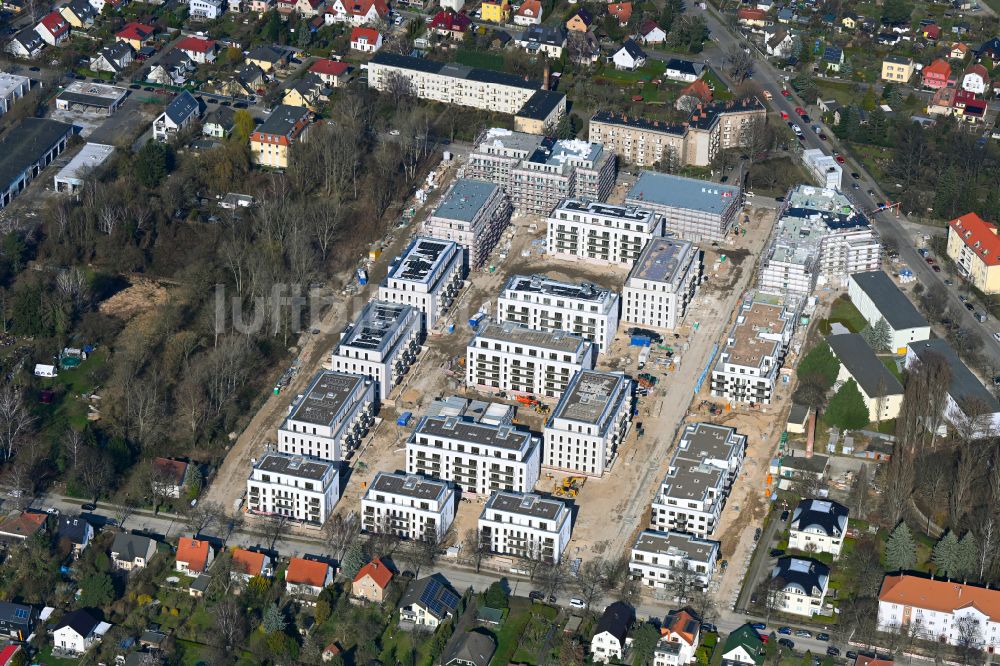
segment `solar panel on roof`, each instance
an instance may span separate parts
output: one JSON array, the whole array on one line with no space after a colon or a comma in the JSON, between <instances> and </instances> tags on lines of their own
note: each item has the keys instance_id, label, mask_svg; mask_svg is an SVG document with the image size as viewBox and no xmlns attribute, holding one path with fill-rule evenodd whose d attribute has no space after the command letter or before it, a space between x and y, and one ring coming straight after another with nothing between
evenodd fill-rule
<instances>
[{"instance_id":1,"label":"solar panel on roof","mask_svg":"<svg viewBox=\"0 0 1000 666\"><path fill-rule=\"evenodd\" d=\"M26 619L30 616L27 610L22 608L16 608L15 611L15 617L19 619Z\"/></svg>"}]
</instances>

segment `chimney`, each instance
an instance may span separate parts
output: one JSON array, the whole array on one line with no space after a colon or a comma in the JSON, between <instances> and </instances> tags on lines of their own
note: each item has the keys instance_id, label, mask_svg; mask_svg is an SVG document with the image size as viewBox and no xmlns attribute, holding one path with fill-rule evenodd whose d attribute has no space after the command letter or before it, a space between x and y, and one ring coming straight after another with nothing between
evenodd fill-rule
<instances>
[{"instance_id":1,"label":"chimney","mask_svg":"<svg viewBox=\"0 0 1000 666\"><path fill-rule=\"evenodd\" d=\"M815 431L816 419L816 411L812 410L807 428L806 458L811 458L813 455Z\"/></svg>"},{"instance_id":2,"label":"chimney","mask_svg":"<svg viewBox=\"0 0 1000 666\"><path fill-rule=\"evenodd\" d=\"M543 90L549 90L550 86L550 66L548 60L546 60L544 65L543 76Z\"/></svg>"}]
</instances>

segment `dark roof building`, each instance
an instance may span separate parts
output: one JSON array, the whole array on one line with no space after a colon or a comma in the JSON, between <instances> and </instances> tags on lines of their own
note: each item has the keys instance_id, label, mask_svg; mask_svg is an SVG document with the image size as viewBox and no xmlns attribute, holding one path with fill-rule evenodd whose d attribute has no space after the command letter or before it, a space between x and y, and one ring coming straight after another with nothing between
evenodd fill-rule
<instances>
[{"instance_id":1,"label":"dark roof building","mask_svg":"<svg viewBox=\"0 0 1000 666\"><path fill-rule=\"evenodd\" d=\"M830 568L817 560L787 556L779 558L771 573L771 580L781 580L785 591L812 597L824 595L828 584Z\"/></svg>"},{"instance_id":2,"label":"dark roof building","mask_svg":"<svg viewBox=\"0 0 1000 666\"><path fill-rule=\"evenodd\" d=\"M830 537L840 538L846 534L848 519L848 509L835 501L813 499L803 499L793 512L790 528L792 530L805 531L818 530Z\"/></svg>"},{"instance_id":3,"label":"dark roof building","mask_svg":"<svg viewBox=\"0 0 1000 666\"><path fill-rule=\"evenodd\" d=\"M433 575L414 581L407 589L400 602L401 616L412 621L419 621L418 617L420 609L435 620L434 624L444 621L448 617L453 616L457 609L460 597L440 574Z\"/></svg>"},{"instance_id":4,"label":"dark roof building","mask_svg":"<svg viewBox=\"0 0 1000 666\"><path fill-rule=\"evenodd\" d=\"M595 629L595 635L607 632L616 638L619 642L619 644L624 645L626 637L634 619L634 610L628 605L621 601L613 603L607 607L599 620Z\"/></svg>"},{"instance_id":5,"label":"dark roof building","mask_svg":"<svg viewBox=\"0 0 1000 666\"><path fill-rule=\"evenodd\" d=\"M445 650L441 660L442 666L488 666L495 652L496 646L492 638L484 632L472 630L453 636Z\"/></svg>"},{"instance_id":6,"label":"dark roof building","mask_svg":"<svg viewBox=\"0 0 1000 666\"><path fill-rule=\"evenodd\" d=\"M827 341L833 353L862 390L869 397L903 394L903 387L899 381L880 360L865 340L860 334L840 334L828 336Z\"/></svg>"},{"instance_id":7,"label":"dark roof building","mask_svg":"<svg viewBox=\"0 0 1000 666\"><path fill-rule=\"evenodd\" d=\"M19 641L25 640L32 632L35 619L34 609L28 605L5 602L0 602L0 635L6 636Z\"/></svg>"},{"instance_id":8,"label":"dark roof building","mask_svg":"<svg viewBox=\"0 0 1000 666\"><path fill-rule=\"evenodd\" d=\"M0 209L6 207L16 195L25 189L30 181L35 177L65 149L69 138L73 132L73 126L66 123L44 118L26 118L17 126L9 130L0 143L0 153L3 157L0 161Z\"/></svg>"}]
</instances>

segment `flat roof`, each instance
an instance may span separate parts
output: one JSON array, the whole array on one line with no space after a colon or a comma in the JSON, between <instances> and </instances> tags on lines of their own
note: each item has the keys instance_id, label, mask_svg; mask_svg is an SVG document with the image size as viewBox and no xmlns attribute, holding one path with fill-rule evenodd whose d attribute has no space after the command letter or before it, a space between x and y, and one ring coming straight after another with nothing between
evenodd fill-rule
<instances>
[{"instance_id":1,"label":"flat roof","mask_svg":"<svg viewBox=\"0 0 1000 666\"><path fill-rule=\"evenodd\" d=\"M479 444L514 451L519 451L530 446L533 436L530 432L517 429L510 425L495 425L465 420L458 417L422 417L409 441L415 441L418 436L423 434Z\"/></svg>"},{"instance_id":2,"label":"flat roof","mask_svg":"<svg viewBox=\"0 0 1000 666\"><path fill-rule=\"evenodd\" d=\"M254 465L254 469L268 472L279 473L300 478L318 481L324 479L331 470L335 470L334 464L313 458L276 452L268 452Z\"/></svg>"},{"instance_id":3,"label":"flat roof","mask_svg":"<svg viewBox=\"0 0 1000 666\"><path fill-rule=\"evenodd\" d=\"M873 397L903 394L903 388L899 381L880 360L860 334L840 334L827 336L827 342L836 357L847 370L867 396Z\"/></svg>"},{"instance_id":4,"label":"flat roof","mask_svg":"<svg viewBox=\"0 0 1000 666\"><path fill-rule=\"evenodd\" d=\"M719 551L719 542L712 540L702 539L689 534L670 531L664 532L653 530L644 530L638 537L632 549L654 554L681 557L698 562L708 562Z\"/></svg>"},{"instance_id":5,"label":"flat roof","mask_svg":"<svg viewBox=\"0 0 1000 666\"><path fill-rule=\"evenodd\" d=\"M433 213L432 217L457 220L471 222L499 188L495 183L471 179L458 179L447 192Z\"/></svg>"},{"instance_id":6,"label":"flat roof","mask_svg":"<svg viewBox=\"0 0 1000 666\"><path fill-rule=\"evenodd\" d=\"M595 425L602 423L609 409L613 404L612 400L619 392L628 380L622 373L601 372L593 370L585 370L574 374L551 417L560 418Z\"/></svg>"},{"instance_id":7,"label":"flat roof","mask_svg":"<svg viewBox=\"0 0 1000 666\"><path fill-rule=\"evenodd\" d=\"M444 263L446 257L453 253L458 247L455 242L428 237L418 236L412 240L399 261L391 266L387 278L412 282L426 283L438 272Z\"/></svg>"},{"instance_id":8,"label":"flat roof","mask_svg":"<svg viewBox=\"0 0 1000 666\"><path fill-rule=\"evenodd\" d=\"M688 500L704 500L710 488L721 488L724 484L724 472L718 467L686 459L678 458L673 461L674 469L668 473L663 482L661 488L665 497Z\"/></svg>"},{"instance_id":9,"label":"flat roof","mask_svg":"<svg viewBox=\"0 0 1000 666\"><path fill-rule=\"evenodd\" d=\"M990 390L986 388L961 360L955 351L945 340L937 338L909 343L909 348L923 361L930 354L937 354L943 358L949 367L950 371L950 379L948 391L953 400L962 408L963 403L972 400L983 403L993 413L1000 412L1000 403Z\"/></svg>"},{"instance_id":10,"label":"flat roof","mask_svg":"<svg viewBox=\"0 0 1000 666\"><path fill-rule=\"evenodd\" d=\"M788 321L785 317L785 310L781 306L755 301L747 308L742 308L739 315L744 320L737 324L732 333L733 343L727 345L724 350L728 355L728 362L737 365L758 367L765 356L773 356L776 352L779 344L778 340L763 338L762 334L780 334L788 327Z\"/></svg>"},{"instance_id":11,"label":"flat roof","mask_svg":"<svg viewBox=\"0 0 1000 666\"><path fill-rule=\"evenodd\" d=\"M358 387L367 381L364 376L328 370L321 370L314 378L301 399L293 405L287 419L307 423L326 426L331 425L337 416L344 408L349 398Z\"/></svg>"},{"instance_id":12,"label":"flat roof","mask_svg":"<svg viewBox=\"0 0 1000 666\"><path fill-rule=\"evenodd\" d=\"M619 205L585 199L572 199L568 198L560 201L550 217L556 217L556 213L563 211L574 213L583 213L632 221L647 223L657 215L654 211L632 204Z\"/></svg>"},{"instance_id":13,"label":"flat roof","mask_svg":"<svg viewBox=\"0 0 1000 666\"><path fill-rule=\"evenodd\" d=\"M529 99L516 114L519 117L543 121L549 118L553 111L565 103L566 95L560 92L548 90L538 90Z\"/></svg>"},{"instance_id":14,"label":"flat roof","mask_svg":"<svg viewBox=\"0 0 1000 666\"><path fill-rule=\"evenodd\" d=\"M86 174L106 161L114 151L114 146L88 142L74 158L56 174L55 179L59 181L71 181L80 182Z\"/></svg>"},{"instance_id":15,"label":"flat roof","mask_svg":"<svg viewBox=\"0 0 1000 666\"><path fill-rule=\"evenodd\" d=\"M26 85L30 85L30 78L25 76L4 72L0 72L0 98L5 98L15 91Z\"/></svg>"},{"instance_id":16,"label":"flat roof","mask_svg":"<svg viewBox=\"0 0 1000 666\"><path fill-rule=\"evenodd\" d=\"M545 142L546 138L538 135L501 128L494 127L486 130L483 136L483 140L476 148L481 148L485 146L522 152L529 154L534 151Z\"/></svg>"},{"instance_id":17,"label":"flat roof","mask_svg":"<svg viewBox=\"0 0 1000 666\"><path fill-rule=\"evenodd\" d=\"M626 203L647 203L714 214L722 214L740 194L740 188L735 186L720 184L707 181L644 170L626 195Z\"/></svg>"},{"instance_id":18,"label":"flat roof","mask_svg":"<svg viewBox=\"0 0 1000 666\"><path fill-rule=\"evenodd\" d=\"M0 142L0 155L5 156L0 161L0 191L4 191L31 166L56 145L73 130L72 125L46 118L25 118L16 127L9 129Z\"/></svg>"},{"instance_id":19,"label":"flat roof","mask_svg":"<svg viewBox=\"0 0 1000 666\"><path fill-rule=\"evenodd\" d=\"M824 472L827 466L829 458L823 455L814 455L808 458L803 452L803 455L793 456L787 455L780 458L780 466L786 468L805 472L818 473Z\"/></svg>"},{"instance_id":20,"label":"flat roof","mask_svg":"<svg viewBox=\"0 0 1000 666\"><path fill-rule=\"evenodd\" d=\"M550 498L546 498L534 493L518 493L507 491L495 491L485 505L482 516L485 516L487 510L492 509L525 516L547 520L556 520L562 512L566 510L566 505L561 501Z\"/></svg>"},{"instance_id":21,"label":"flat roof","mask_svg":"<svg viewBox=\"0 0 1000 666\"><path fill-rule=\"evenodd\" d=\"M735 429L727 426L700 422L687 425L681 436L682 441L688 442L686 449L678 449L675 455L675 462L684 459L700 462L706 459L728 460L739 445L741 441L745 441L745 436L740 435Z\"/></svg>"},{"instance_id":22,"label":"flat roof","mask_svg":"<svg viewBox=\"0 0 1000 666\"><path fill-rule=\"evenodd\" d=\"M68 86L57 95L58 99L67 101L71 103L104 108L109 108L113 106L127 95L128 89L105 84L77 81Z\"/></svg>"},{"instance_id":23,"label":"flat roof","mask_svg":"<svg viewBox=\"0 0 1000 666\"><path fill-rule=\"evenodd\" d=\"M543 275L535 275L527 276L518 274L510 277L503 288L503 292L533 293L573 300L597 303L605 302L613 295L612 291L588 282L582 282L578 284L559 281Z\"/></svg>"},{"instance_id":24,"label":"flat roof","mask_svg":"<svg viewBox=\"0 0 1000 666\"><path fill-rule=\"evenodd\" d=\"M928 327L929 323L917 310L910 300L903 294L884 271L879 270L851 274L851 278L868 297L886 320L892 329L897 331L910 328Z\"/></svg>"},{"instance_id":25,"label":"flat roof","mask_svg":"<svg viewBox=\"0 0 1000 666\"><path fill-rule=\"evenodd\" d=\"M374 64L405 69L481 82L531 89L541 89L541 81L531 80L513 74L469 67L456 63L444 63L422 58L379 51L370 62Z\"/></svg>"},{"instance_id":26,"label":"flat roof","mask_svg":"<svg viewBox=\"0 0 1000 666\"><path fill-rule=\"evenodd\" d=\"M530 162L562 167L572 162L596 162L603 151L603 145L579 139L564 139L549 143L544 140L528 158Z\"/></svg>"},{"instance_id":27,"label":"flat roof","mask_svg":"<svg viewBox=\"0 0 1000 666\"><path fill-rule=\"evenodd\" d=\"M693 247L691 242L669 238L653 238L647 244L635 262L629 274L628 279L639 279L665 283L671 283L676 280L680 271Z\"/></svg>"},{"instance_id":28,"label":"flat roof","mask_svg":"<svg viewBox=\"0 0 1000 666\"><path fill-rule=\"evenodd\" d=\"M476 335L469 344L474 345L476 340L481 338L521 344L527 346L572 353L582 352L584 347L591 344L588 340L562 330L550 331L539 331L511 322L496 323L491 321L480 327Z\"/></svg>"},{"instance_id":29,"label":"flat roof","mask_svg":"<svg viewBox=\"0 0 1000 666\"><path fill-rule=\"evenodd\" d=\"M409 317L414 308L408 305L391 303L378 300L371 300L366 304L361 313L349 329L340 344L348 347L371 350L383 350L393 338L393 334L398 330Z\"/></svg>"},{"instance_id":30,"label":"flat roof","mask_svg":"<svg viewBox=\"0 0 1000 666\"><path fill-rule=\"evenodd\" d=\"M409 497L416 499L439 500L447 493L450 485L446 482L413 474L378 472L366 493L366 497L373 492L382 492Z\"/></svg>"}]
</instances>

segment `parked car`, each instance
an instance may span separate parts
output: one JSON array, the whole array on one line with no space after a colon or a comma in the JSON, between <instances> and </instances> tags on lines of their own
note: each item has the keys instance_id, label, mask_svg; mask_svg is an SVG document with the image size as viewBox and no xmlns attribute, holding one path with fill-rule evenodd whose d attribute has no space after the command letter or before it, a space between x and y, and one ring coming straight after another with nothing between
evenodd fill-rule
<instances>
[{"instance_id":1,"label":"parked car","mask_svg":"<svg viewBox=\"0 0 1000 666\"><path fill-rule=\"evenodd\" d=\"M764 623L753 623L752 622L751 627L759 632L766 630L766 624Z\"/></svg>"},{"instance_id":2,"label":"parked car","mask_svg":"<svg viewBox=\"0 0 1000 666\"><path fill-rule=\"evenodd\" d=\"M830 639L830 635L826 633L821 632L816 635L817 640L822 641L829 641Z\"/></svg>"},{"instance_id":3,"label":"parked car","mask_svg":"<svg viewBox=\"0 0 1000 666\"><path fill-rule=\"evenodd\" d=\"M800 116L806 115L806 111L801 107L796 107L794 112Z\"/></svg>"},{"instance_id":4,"label":"parked car","mask_svg":"<svg viewBox=\"0 0 1000 666\"><path fill-rule=\"evenodd\" d=\"M852 172L851 175L852 179L857 180L861 179L860 178L860 174L856 172Z\"/></svg>"},{"instance_id":5,"label":"parked car","mask_svg":"<svg viewBox=\"0 0 1000 666\"><path fill-rule=\"evenodd\" d=\"M801 116L803 122L807 123L807 124L811 123L811 117L807 114Z\"/></svg>"},{"instance_id":6,"label":"parked car","mask_svg":"<svg viewBox=\"0 0 1000 666\"><path fill-rule=\"evenodd\" d=\"M789 116L787 112L783 111L781 111L780 114L782 119L787 121L788 119L789 121Z\"/></svg>"},{"instance_id":7,"label":"parked car","mask_svg":"<svg viewBox=\"0 0 1000 666\"><path fill-rule=\"evenodd\" d=\"M543 601L545 597L543 592L537 590L533 590L528 595L530 600L537 601Z\"/></svg>"},{"instance_id":8,"label":"parked car","mask_svg":"<svg viewBox=\"0 0 1000 666\"><path fill-rule=\"evenodd\" d=\"M790 515L788 510L784 510L780 515L780 520L784 522L788 520L789 516Z\"/></svg>"},{"instance_id":9,"label":"parked car","mask_svg":"<svg viewBox=\"0 0 1000 666\"><path fill-rule=\"evenodd\" d=\"M812 634L809 630L799 629L795 631L795 636L803 638L811 638Z\"/></svg>"},{"instance_id":10,"label":"parked car","mask_svg":"<svg viewBox=\"0 0 1000 666\"><path fill-rule=\"evenodd\" d=\"M837 163L842 165L846 162L845 158L841 155L836 155L835 159Z\"/></svg>"},{"instance_id":11,"label":"parked car","mask_svg":"<svg viewBox=\"0 0 1000 666\"><path fill-rule=\"evenodd\" d=\"M848 650L845 655L847 659L852 661L857 659L858 655L859 654L855 651Z\"/></svg>"},{"instance_id":12,"label":"parked car","mask_svg":"<svg viewBox=\"0 0 1000 666\"><path fill-rule=\"evenodd\" d=\"M95 503L83 503L85 504L81 504L81 509L85 511L92 511L96 510L97 507Z\"/></svg>"},{"instance_id":13,"label":"parked car","mask_svg":"<svg viewBox=\"0 0 1000 666\"><path fill-rule=\"evenodd\" d=\"M781 549L772 549L770 552L770 556L773 557L780 557L784 555L785 551Z\"/></svg>"},{"instance_id":14,"label":"parked car","mask_svg":"<svg viewBox=\"0 0 1000 666\"><path fill-rule=\"evenodd\" d=\"M582 600L578 598L571 598L569 601L570 606L574 608L581 609L586 609L586 603Z\"/></svg>"},{"instance_id":15,"label":"parked car","mask_svg":"<svg viewBox=\"0 0 1000 666\"><path fill-rule=\"evenodd\" d=\"M778 628L777 633L781 635L792 635L792 631L790 627L785 626Z\"/></svg>"},{"instance_id":16,"label":"parked car","mask_svg":"<svg viewBox=\"0 0 1000 666\"><path fill-rule=\"evenodd\" d=\"M712 623L702 623L701 627L703 631L714 633L718 633L718 629L716 625Z\"/></svg>"},{"instance_id":17,"label":"parked car","mask_svg":"<svg viewBox=\"0 0 1000 666\"><path fill-rule=\"evenodd\" d=\"M838 656L840 655L840 651L837 647L833 646L829 646L826 651L827 656Z\"/></svg>"},{"instance_id":18,"label":"parked car","mask_svg":"<svg viewBox=\"0 0 1000 666\"><path fill-rule=\"evenodd\" d=\"M788 648L790 650L794 649L794 643L791 639L785 638L781 638L777 641L780 646Z\"/></svg>"}]
</instances>

